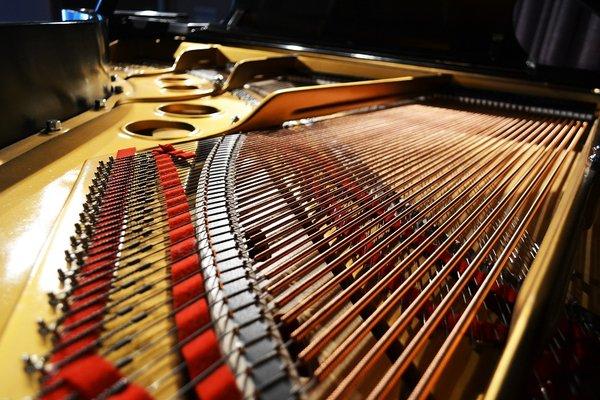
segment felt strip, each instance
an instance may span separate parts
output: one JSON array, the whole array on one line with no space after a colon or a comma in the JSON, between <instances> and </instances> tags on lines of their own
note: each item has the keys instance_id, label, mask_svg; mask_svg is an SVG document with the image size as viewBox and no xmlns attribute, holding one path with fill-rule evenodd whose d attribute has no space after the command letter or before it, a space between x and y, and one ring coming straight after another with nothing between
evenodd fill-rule
<instances>
[{"instance_id":1,"label":"felt strip","mask_svg":"<svg viewBox=\"0 0 600 400\"><path fill-rule=\"evenodd\" d=\"M237 386L234 375L227 364L223 364L195 386L195 390L198 397L203 400L217 400L221 399L236 400L242 400L242 395Z\"/></svg>"},{"instance_id":2,"label":"felt strip","mask_svg":"<svg viewBox=\"0 0 600 400\"><path fill-rule=\"evenodd\" d=\"M167 209L167 214L169 218L171 218L183 213L188 213L189 215L189 207L187 203L188 202L186 202Z\"/></svg>"},{"instance_id":3,"label":"felt strip","mask_svg":"<svg viewBox=\"0 0 600 400\"><path fill-rule=\"evenodd\" d=\"M118 381L122 377L116 368L99 356L95 355L88 355L66 365L60 372L61 377L67 381L71 387L75 389L80 396L89 399L96 397Z\"/></svg>"},{"instance_id":4,"label":"felt strip","mask_svg":"<svg viewBox=\"0 0 600 400\"><path fill-rule=\"evenodd\" d=\"M173 302L173 307L178 308L196 297L203 292L203 277L198 273L178 284L173 286L172 294Z\"/></svg>"},{"instance_id":5,"label":"felt strip","mask_svg":"<svg viewBox=\"0 0 600 400\"><path fill-rule=\"evenodd\" d=\"M187 196L183 195L180 195L180 196L168 198L166 200L166 206L169 208L173 208L183 203L187 204Z\"/></svg>"},{"instance_id":6,"label":"felt strip","mask_svg":"<svg viewBox=\"0 0 600 400\"><path fill-rule=\"evenodd\" d=\"M118 149L117 155L117 159L119 159L133 156L136 152L136 148L134 147L130 147L132 148L127 148L119 150Z\"/></svg>"},{"instance_id":7,"label":"felt strip","mask_svg":"<svg viewBox=\"0 0 600 400\"><path fill-rule=\"evenodd\" d=\"M187 276L188 278L172 287L172 296L173 308L178 309L199 296L204 290L204 282L200 267L200 258L197 252L197 242L187 199L172 160L156 154L154 155L159 173L159 179L166 205L166 210L168 218L171 266L171 282L178 282ZM209 327L182 347L180 351L186 365L189 377L193 379L222 358L216 332ZM228 366L223 364L195 386L196 392L202 400L223 399L242 399L234 377ZM188 305L174 315L178 338L180 342L193 335L212 321L206 298L201 298ZM165 152L174 156L186 158L195 157L194 153L177 150L171 145L163 145L158 152Z\"/></svg>"},{"instance_id":8,"label":"felt strip","mask_svg":"<svg viewBox=\"0 0 600 400\"><path fill-rule=\"evenodd\" d=\"M203 326L210 322L210 316L207 301L203 298L191 304L176 314L175 319L177 327L179 340L182 341L197 331Z\"/></svg>"},{"instance_id":9,"label":"felt strip","mask_svg":"<svg viewBox=\"0 0 600 400\"><path fill-rule=\"evenodd\" d=\"M176 171L170 172L167 171L163 172L159 172L159 177L161 181L168 181L174 179L179 179L179 175Z\"/></svg>"},{"instance_id":10,"label":"felt strip","mask_svg":"<svg viewBox=\"0 0 600 400\"><path fill-rule=\"evenodd\" d=\"M169 232L169 236L171 243L176 243L184 239L190 238L194 236L195 230L193 224L187 224L172 230Z\"/></svg>"},{"instance_id":11,"label":"felt strip","mask_svg":"<svg viewBox=\"0 0 600 400\"><path fill-rule=\"evenodd\" d=\"M196 337L191 341L182 347L182 355L187 365L190 377L192 379L200 374L214 363L218 361L221 357L218 341L214 330L208 329Z\"/></svg>"},{"instance_id":12,"label":"felt strip","mask_svg":"<svg viewBox=\"0 0 600 400\"><path fill-rule=\"evenodd\" d=\"M164 193L165 198L169 198L174 197L181 195L185 195L185 193L182 187L174 187L174 188L167 190Z\"/></svg>"},{"instance_id":13,"label":"felt strip","mask_svg":"<svg viewBox=\"0 0 600 400\"><path fill-rule=\"evenodd\" d=\"M183 225L190 224L192 223L190 214L186 212L187 213L183 213L176 215L171 216L168 220L169 229L173 230Z\"/></svg>"},{"instance_id":14,"label":"felt strip","mask_svg":"<svg viewBox=\"0 0 600 400\"><path fill-rule=\"evenodd\" d=\"M196 251L196 241L194 237L186 239L175 244L170 247L169 251L171 260L173 261L177 261Z\"/></svg>"},{"instance_id":15,"label":"felt strip","mask_svg":"<svg viewBox=\"0 0 600 400\"><path fill-rule=\"evenodd\" d=\"M200 271L200 259L198 255L194 253L174 263L171 267L171 274L173 282L179 282L183 277L190 276L195 271Z\"/></svg>"},{"instance_id":16,"label":"felt strip","mask_svg":"<svg viewBox=\"0 0 600 400\"><path fill-rule=\"evenodd\" d=\"M177 178L162 182L161 183L164 188L169 188L182 185L181 184L180 180L177 176Z\"/></svg>"}]
</instances>

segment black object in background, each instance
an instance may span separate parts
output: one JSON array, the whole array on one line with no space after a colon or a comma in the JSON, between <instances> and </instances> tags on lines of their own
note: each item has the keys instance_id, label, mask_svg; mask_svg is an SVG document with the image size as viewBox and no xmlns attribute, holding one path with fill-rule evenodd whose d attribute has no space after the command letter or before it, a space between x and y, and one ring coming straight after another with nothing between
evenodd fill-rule
<instances>
[{"instance_id":1,"label":"black object in background","mask_svg":"<svg viewBox=\"0 0 600 400\"><path fill-rule=\"evenodd\" d=\"M0 94L0 108L3 118L0 127L0 148L16 142L44 128L47 119L56 119L63 120L74 116L90 108L96 99L107 97L110 93L110 80L104 64L105 60L105 41L100 24L96 22L73 22L68 23L18 24L0 24L0 52L3 56L0 61L0 76L4 77Z\"/></svg>"}]
</instances>

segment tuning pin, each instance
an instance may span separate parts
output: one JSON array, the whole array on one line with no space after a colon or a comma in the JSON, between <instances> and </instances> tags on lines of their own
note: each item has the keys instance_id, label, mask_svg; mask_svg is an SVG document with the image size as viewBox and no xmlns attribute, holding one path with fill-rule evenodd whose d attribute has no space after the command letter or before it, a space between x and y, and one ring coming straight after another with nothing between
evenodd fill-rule
<instances>
[{"instance_id":1,"label":"tuning pin","mask_svg":"<svg viewBox=\"0 0 600 400\"><path fill-rule=\"evenodd\" d=\"M70 265L72 263L73 259L72 254L67 250L65 250L65 261Z\"/></svg>"},{"instance_id":2,"label":"tuning pin","mask_svg":"<svg viewBox=\"0 0 600 400\"><path fill-rule=\"evenodd\" d=\"M101 191L104 189L106 181L105 178L101 177L94 177L91 182L92 182L92 185L99 188L99 191Z\"/></svg>"},{"instance_id":3,"label":"tuning pin","mask_svg":"<svg viewBox=\"0 0 600 400\"><path fill-rule=\"evenodd\" d=\"M59 268L57 269L58 277L60 282L63 283L68 279L71 279L72 277L72 273L68 272L65 272L63 269Z\"/></svg>"},{"instance_id":4,"label":"tuning pin","mask_svg":"<svg viewBox=\"0 0 600 400\"><path fill-rule=\"evenodd\" d=\"M44 357L37 355L32 355L26 354L22 356L24 364L25 371L30 374L44 370L45 363L46 361Z\"/></svg>"},{"instance_id":5,"label":"tuning pin","mask_svg":"<svg viewBox=\"0 0 600 400\"><path fill-rule=\"evenodd\" d=\"M85 253L81 251L78 251L74 253L75 258L78 266L82 266L84 263L84 261Z\"/></svg>"},{"instance_id":6,"label":"tuning pin","mask_svg":"<svg viewBox=\"0 0 600 400\"><path fill-rule=\"evenodd\" d=\"M56 327L57 329L56 323L52 322L51 323L47 323L44 319L40 318L38 318L36 322L38 327L38 331L41 336L44 337L51 333L54 334L56 333Z\"/></svg>"},{"instance_id":7,"label":"tuning pin","mask_svg":"<svg viewBox=\"0 0 600 400\"><path fill-rule=\"evenodd\" d=\"M68 292L65 291L57 293L51 292L50 291L47 295L48 297L48 301L51 307L55 309L59 304L62 305L63 309L67 308L68 305L66 299L67 293Z\"/></svg>"}]
</instances>

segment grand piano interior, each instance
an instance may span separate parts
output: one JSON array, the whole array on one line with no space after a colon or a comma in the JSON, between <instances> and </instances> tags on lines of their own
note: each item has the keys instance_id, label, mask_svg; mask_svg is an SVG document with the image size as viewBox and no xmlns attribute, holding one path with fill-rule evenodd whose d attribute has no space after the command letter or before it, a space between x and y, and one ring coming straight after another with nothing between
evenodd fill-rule
<instances>
[{"instance_id":1,"label":"grand piano interior","mask_svg":"<svg viewBox=\"0 0 600 400\"><path fill-rule=\"evenodd\" d=\"M65 22L1 23L0 230L0 398L83 399L319 399L323 398L496 399L593 399L600 390L600 283L599 194L600 19L596 3L587 0L447 1L240 0L217 8L209 1L158 1L156 12L127 9L136 2L100 1L96 4L75 1L51 2Z\"/></svg>"}]
</instances>

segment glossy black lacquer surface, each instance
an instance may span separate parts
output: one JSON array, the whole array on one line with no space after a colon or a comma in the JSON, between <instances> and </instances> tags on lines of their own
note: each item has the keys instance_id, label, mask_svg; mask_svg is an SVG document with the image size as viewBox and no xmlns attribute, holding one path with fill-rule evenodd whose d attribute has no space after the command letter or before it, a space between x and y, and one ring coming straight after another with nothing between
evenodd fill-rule
<instances>
[{"instance_id":1,"label":"glossy black lacquer surface","mask_svg":"<svg viewBox=\"0 0 600 400\"><path fill-rule=\"evenodd\" d=\"M90 108L95 100L107 97L110 93L110 79L104 65L106 46L101 24L97 22L79 22L71 23L0 24L0 77L2 85L0 92L0 107L2 118L0 125L0 148L9 145L43 129L48 119L65 120Z\"/></svg>"}]
</instances>

